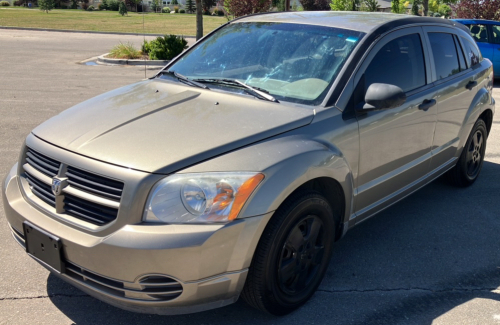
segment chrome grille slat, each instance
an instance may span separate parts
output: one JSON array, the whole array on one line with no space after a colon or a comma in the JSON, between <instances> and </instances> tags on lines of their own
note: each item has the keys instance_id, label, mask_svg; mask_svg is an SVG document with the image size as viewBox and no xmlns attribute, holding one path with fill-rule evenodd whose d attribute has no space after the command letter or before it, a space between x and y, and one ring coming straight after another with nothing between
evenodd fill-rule
<instances>
[{"instance_id":1,"label":"chrome grille slat","mask_svg":"<svg viewBox=\"0 0 500 325\"><path fill-rule=\"evenodd\" d=\"M32 191L36 196L44 201L53 207L55 207L55 197L51 191L50 186L38 180L31 175L29 173L25 172L26 178L27 181L30 186Z\"/></svg>"},{"instance_id":2,"label":"chrome grille slat","mask_svg":"<svg viewBox=\"0 0 500 325\"><path fill-rule=\"evenodd\" d=\"M46 156L28 147L25 158L27 164L24 164L25 178L29 185L32 193L41 200L56 209L57 213L64 214L80 219L92 224L100 226L104 225L115 220L118 214L118 209L124 185L122 182L111 179L64 164ZM63 187L63 193L58 195L64 196L64 200L56 200L56 196L52 193L51 182L58 173L64 183L66 177L68 186ZM64 175L59 174L60 168Z\"/></svg>"},{"instance_id":3,"label":"chrome grille slat","mask_svg":"<svg viewBox=\"0 0 500 325\"><path fill-rule=\"evenodd\" d=\"M120 200L120 197L122 197L118 195L114 195L91 188L81 184L77 183L71 179L68 179L68 183L72 186L82 190L86 192L88 192L92 194L97 194L104 197L116 200Z\"/></svg>"},{"instance_id":4,"label":"chrome grille slat","mask_svg":"<svg viewBox=\"0 0 500 325\"><path fill-rule=\"evenodd\" d=\"M75 197L67 194L64 199L65 205L65 212L71 215L75 214L79 217L83 217L88 219L93 223L100 224L104 224L113 220L116 218L118 210L117 209L109 208L96 204L85 201Z\"/></svg>"},{"instance_id":5,"label":"chrome grille slat","mask_svg":"<svg viewBox=\"0 0 500 325\"><path fill-rule=\"evenodd\" d=\"M118 201L120 201L123 188L123 183L116 181L91 173L85 171L71 166L68 166L66 174L68 178L68 182L70 185L93 194Z\"/></svg>"}]
</instances>

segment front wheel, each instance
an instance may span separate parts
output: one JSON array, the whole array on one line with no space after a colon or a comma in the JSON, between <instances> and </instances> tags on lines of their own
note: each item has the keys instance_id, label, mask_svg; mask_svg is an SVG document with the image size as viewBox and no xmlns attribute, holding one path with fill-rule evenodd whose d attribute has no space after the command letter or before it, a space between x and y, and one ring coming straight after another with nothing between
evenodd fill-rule
<instances>
[{"instance_id":1,"label":"front wheel","mask_svg":"<svg viewBox=\"0 0 500 325\"><path fill-rule=\"evenodd\" d=\"M455 167L448 172L448 179L454 186L465 187L472 185L478 177L483 164L485 154L487 135L487 130L485 122L481 119L478 119L475 124L464 147L460 157Z\"/></svg>"},{"instance_id":2,"label":"front wheel","mask_svg":"<svg viewBox=\"0 0 500 325\"><path fill-rule=\"evenodd\" d=\"M251 306L275 315L284 315L300 307L312 296L321 282L328 266L335 237L336 227L332 209L326 199L317 192L304 192L293 196L280 207L270 221L263 234L256 250L242 294L243 299Z\"/></svg>"}]
</instances>

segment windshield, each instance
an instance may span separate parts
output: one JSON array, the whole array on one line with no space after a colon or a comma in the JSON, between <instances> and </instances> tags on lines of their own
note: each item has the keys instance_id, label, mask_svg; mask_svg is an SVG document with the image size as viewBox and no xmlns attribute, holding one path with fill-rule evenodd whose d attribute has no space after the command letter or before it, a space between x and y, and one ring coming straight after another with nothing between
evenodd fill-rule
<instances>
[{"instance_id":1,"label":"windshield","mask_svg":"<svg viewBox=\"0 0 500 325\"><path fill-rule=\"evenodd\" d=\"M344 63L364 33L342 29L310 25L279 23L264 23L233 23L223 28L185 55L168 69L193 80L220 79L234 79L267 92L280 100L316 105L321 103ZM217 87L242 92L229 85L217 84Z\"/></svg>"}]
</instances>

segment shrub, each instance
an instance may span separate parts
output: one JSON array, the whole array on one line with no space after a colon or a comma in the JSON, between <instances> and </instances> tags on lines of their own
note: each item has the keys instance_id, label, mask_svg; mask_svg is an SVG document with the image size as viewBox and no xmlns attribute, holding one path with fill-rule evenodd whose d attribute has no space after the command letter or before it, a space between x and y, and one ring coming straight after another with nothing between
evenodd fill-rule
<instances>
[{"instance_id":1,"label":"shrub","mask_svg":"<svg viewBox=\"0 0 500 325\"><path fill-rule=\"evenodd\" d=\"M72 0L71 9L76 9L78 8L77 4L77 0Z\"/></svg>"},{"instance_id":2,"label":"shrub","mask_svg":"<svg viewBox=\"0 0 500 325\"><path fill-rule=\"evenodd\" d=\"M163 7L162 12L165 13L170 13L170 8L168 7Z\"/></svg>"},{"instance_id":3,"label":"shrub","mask_svg":"<svg viewBox=\"0 0 500 325\"><path fill-rule=\"evenodd\" d=\"M223 10L218 10L217 13L218 16L224 16L225 14Z\"/></svg>"},{"instance_id":4,"label":"shrub","mask_svg":"<svg viewBox=\"0 0 500 325\"><path fill-rule=\"evenodd\" d=\"M174 11L175 13L179 13L179 7L178 6L174 6Z\"/></svg>"},{"instance_id":5,"label":"shrub","mask_svg":"<svg viewBox=\"0 0 500 325\"><path fill-rule=\"evenodd\" d=\"M124 44L120 42L121 43L112 48L109 54L109 57L115 58L126 59L135 59L141 57L141 52L134 47L134 45L129 42L128 42Z\"/></svg>"},{"instance_id":6,"label":"shrub","mask_svg":"<svg viewBox=\"0 0 500 325\"><path fill-rule=\"evenodd\" d=\"M186 13L187 12L183 9L181 9L180 8L179 13L184 14L182 13Z\"/></svg>"},{"instance_id":7,"label":"shrub","mask_svg":"<svg viewBox=\"0 0 500 325\"><path fill-rule=\"evenodd\" d=\"M90 5L89 7L88 5L87 11L94 11L95 9L96 8L92 5Z\"/></svg>"},{"instance_id":8,"label":"shrub","mask_svg":"<svg viewBox=\"0 0 500 325\"><path fill-rule=\"evenodd\" d=\"M22 6L24 4L24 0L17 0L15 1L14 1L13 5L16 6Z\"/></svg>"},{"instance_id":9,"label":"shrub","mask_svg":"<svg viewBox=\"0 0 500 325\"><path fill-rule=\"evenodd\" d=\"M115 11L118 11L119 9L119 2L115 0L111 0L108 2L109 10Z\"/></svg>"},{"instance_id":10,"label":"shrub","mask_svg":"<svg viewBox=\"0 0 500 325\"><path fill-rule=\"evenodd\" d=\"M151 60L170 60L180 54L183 50L187 48L187 41L182 37L174 35L166 35L162 37L157 37L156 39L149 42L145 41L142 46L142 50L144 54L148 54Z\"/></svg>"},{"instance_id":11,"label":"shrub","mask_svg":"<svg viewBox=\"0 0 500 325\"><path fill-rule=\"evenodd\" d=\"M203 12L203 15L211 15L210 11L208 10L203 10L202 14Z\"/></svg>"},{"instance_id":12,"label":"shrub","mask_svg":"<svg viewBox=\"0 0 500 325\"><path fill-rule=\"evenodd\" d=\"M102 3L98 5L102 7L102 10L109 10L109 5L107 0L102 0Z\"/></svg>"},{"instance_id":13,"label":"shrub","mask_svg":"<svg viewBox=\"0 0 500 325\"><path fill-rule=\"evenodd\" d=\"M7 1L0 1L0 6L10 6L10 3Z\"/></svg>"},{"instance_id":14,"label":"shrub","mask_svg":"<svg viewBox=\"0 0 500 325\"><path fill-rule=\"evenodd\" d=\"M38 3L39 9L47 13L55 7L55 5L54 0L38 0Z\"/></svg>"},{"instance_id":15,"label":"shrub","mask_svg":"<svg viewBox=\"0 0 500 325\"><path fill-rule=\"evenodd\" d=\"M101 3L99 3L97 8L99 9L97 10L104 10L105 8L105 6Z\"/></svg>"},{"instance_id":16,"label":"shrub","mask_svg":"<svg viewBox=\"0 0 500 325\"><path fill-rule=\"evenodd\" d=\"M170 3L173 5L178 5L178 1L176 0L174 0Z\"/></svg>"},{"instance_id":17,"label":"shrub","mask_svg":"<svg viewBox=\"0 0 500 325\"><path fill-rule=\"evenodd\" d=\"M119 13L122 17L123 16L127 14L128 16L127 9L125 3L120 1L119 4Z\"/></svg>"},{"instance_id":18,"label":"shrub","mask_svg":"<svg viewBox=\"0 0 500 325\"><path fill-rule=\"evenodd\" d=\"M89 6L88 3L82 2L81 5L82 10L87 10Z\"/></svg>"}]
</instances>

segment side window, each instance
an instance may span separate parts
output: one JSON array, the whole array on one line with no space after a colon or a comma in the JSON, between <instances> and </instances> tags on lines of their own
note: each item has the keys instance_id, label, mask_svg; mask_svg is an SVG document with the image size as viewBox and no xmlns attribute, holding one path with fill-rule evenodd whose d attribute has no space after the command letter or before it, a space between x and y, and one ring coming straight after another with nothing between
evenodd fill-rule
<instances>
[{"instance_id":1,"label":"side window","mask_svg":"<svg viewBox=\"0 0 500 325\"><path fill-rule=\"evenodd\" d=\"M474 24L470 25L466 25L468 26L473 37L476 42L488 42L488 36L487 29L485 25L481 25Z\"/></svg>"},{"instance_id":2,"label":"side window","mask_svg":"<svg viewBox=\"0 0 500 325\"><path fill-rule=\"evenodd\" d=\"M403 91L407 92L425 85L426 84L425 71L425 65L421 40L419 34L411 34L400 37L389 42L376 54L367 68L364 73L365 87L365 91L373 83L384 83L399 86Z\"/></svg>"},{"instance_id":3,"label":"side window","mask_svg":"<svg viewBox=\"0 0 500 325\"><path fill-rule=\"evenodd\" d=\"M493 36L492 42L498 44L500 44L500 26L496 25L491 25L492 31L492 38Z\"/></svg>"},{"instance_id":4,"label":"side window","mask_svg":"<svg viewBox=\"0 0 500 325\"><path fill-rule=\"evenodd\" d=\"M433 55L435 68L436 70L437 80L443 79L453 75L460 72L460 67L454 40L452 34L442 33L428 33L429 38Z\"/></svg>"},{"instance_id":5,"label":"side window","mask_svg":"<svg viewBox=\"0 0 500 325\"><path fill-rule=\"evenodd\" d=\"M479 63L482 59L481 53L479 51L476 44L474 44L468 39L464 37L461 37L464 48L465 55L468 67L471 67Z\"/></svg>"},{"instance_id":6,"label":"side window","mask_svg":"<svg viewBox=\"0 0 500 325\"><path fill-rule=\"evenodd\" d=\"M465 62L464 52L462 47L461 46L459 41L458 36L454 35L453 38L454 38L455 44L458 54L458 56L460 64L460 71L463 71L467 69L467 66Z\"/></svg>"}]
</instances>

